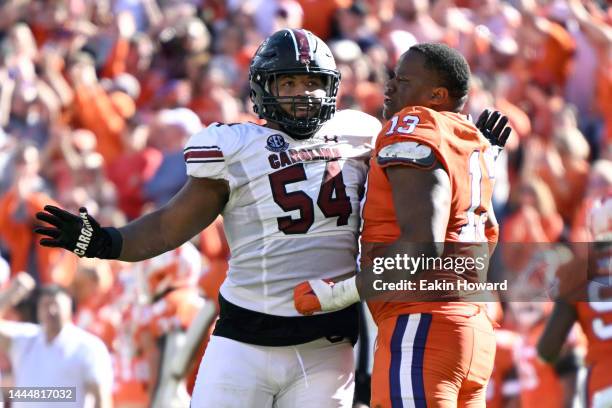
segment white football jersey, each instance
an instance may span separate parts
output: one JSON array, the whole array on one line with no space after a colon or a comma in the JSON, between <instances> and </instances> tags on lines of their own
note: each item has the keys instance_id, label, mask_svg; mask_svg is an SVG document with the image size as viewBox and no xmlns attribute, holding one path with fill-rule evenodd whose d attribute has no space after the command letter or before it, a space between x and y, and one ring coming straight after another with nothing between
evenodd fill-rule
<instances>
[{"instance_id":1,"label":"white football jersey","mask_svg":"<svg viewBox=\"0 0 612 408\"><path fill-rule=\"evenodd\" d=\"M283 316L298 316L293 304L293 288L304 280L321 278L326 280L355 272L356 264L360 198L363 193L371 147L382 126L377 119L360 111L347 110L336 113L310 140L296 140L283 132L251 123L231 124L214 124L190 138L184 151L188 176L227 180L230 188L229 200L223 210L224 226L231 252L228 275L221 288L221 295L233 304L258 312Z\"/></svg>"}]
</instances>

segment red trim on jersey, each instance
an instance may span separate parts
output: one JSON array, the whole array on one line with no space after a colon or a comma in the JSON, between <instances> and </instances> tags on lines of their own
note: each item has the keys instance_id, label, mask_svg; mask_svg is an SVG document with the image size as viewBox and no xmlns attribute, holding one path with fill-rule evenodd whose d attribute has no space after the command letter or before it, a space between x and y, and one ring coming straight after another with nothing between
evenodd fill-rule
<instances>
[{"instance_id":1,"label":"red trim on jersey","mask_svg":"<svg viewBox=\"0 0 612 408\"><path fill-rule=\"evenodd\" d=\"M223 153L222 152L217 150L218 151L190 151L184 154L185 161L192 159L208 158L212 158L223 157Z\"/></svg>"}]
</instances>

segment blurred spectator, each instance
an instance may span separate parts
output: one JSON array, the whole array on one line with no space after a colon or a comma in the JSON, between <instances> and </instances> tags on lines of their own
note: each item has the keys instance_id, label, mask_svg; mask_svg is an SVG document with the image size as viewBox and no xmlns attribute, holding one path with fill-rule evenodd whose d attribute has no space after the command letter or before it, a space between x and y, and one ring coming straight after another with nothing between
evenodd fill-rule
<instances>
[{"instance_id":1,"label":"blurred spectator","mask_svg":"<svg viewBox=\"0 0 612 408\"><path fill-rule=\"evenodd\" d=\"M429 0L406 0L404 1L396 1L392 20L384 27L385 32L390 33L394 31L403 31L411 33L415 37L418 42L439 42L443 40L445 35L445 30L431 17Z\"/></svg>"},{"instance_id":2,"label":"blurred spectator","mask_svg":"<svg viewBox=\"0 0 612 408\"><path fill-rule=\"evenodd\" d=\"M12 181L12 178L9 171L11 164L11 159L13 155L13 151L16 146L16 140L8 135L0 127L0 196L8 189Z\"/></svg>"},{"instance_id":3,"label":"blurred spectator","mask_svg":"<svg viewBox=\"0 0 612 408\"><path fill-rule=\"evenodd\" d=\"M272 30L268 33L270 34L284 28L303 28L303 9L297 0L279 0L277 8L274 15ZM265 31L261 31L262 35L266 36Z\"/></svg>"},{"instance_id":4,"label":"blurred spectator","mask_svg":"<svg viewBox=\"0 0 612 408\"><path fill-rule=\"evenodd\" d=\"M236 121L240 112L240 104L227 88L229 81L228 74L220 67L209 66L203 70L195 85L194 96L189 106L198 116L203 124L208 125L214 122L225 123L232 123Z\"/></svg>"},{"instance_id":5,"label":"blurred spectator","mask_svg":"<svg viewBox=\"0 0 612 408\"><path fill-rule=\"evenodd\" d=\"M590 171L587 185L585 198L577 212L571 226L571 231L570 238L572 242L589 242L594 239L589 232L588 215L594 201L606 196L612 194L612 161L606 160L600 160L593 163Z\"/></svg>"},{"instance_id":6,"label":"blurred spectator","mask_svg":"<svg viewBox=\"0 0 612 408\"><path fill-rule=\"evenodd\" d=\"M548 248L548 244L554 242L560 237L563 227L563 221L556 209L555 203L549 188L539 179L530 179L521 185L511 198L510 213L505 219L501 229L500 240L504 245L500 245L501 256L509 279L516 279L522 274L526 274L537 256L542 253Z\"/></svg>"},{"instance_id":7,"label":"blurred spectator","mask_svg":"<svg viewBox=\"0 0 612 408\"><path fill-rule=\"evenodd\" d=\"M183 149L188 139L203 127L195 112L185 108L176 108L176 109L160 111L151 127L148 145L162 152L162 161L151 179L145 183L143 191L145 198L153 203L158 207L162 206L180 190L187 178L184 167Z\"/></svg>"},{"instance_id":8,"label":"blurred spectator","mask_svg":"<svg viewBox=\"0 0 612 408\"><path fill-rule=\"evenodd\" d=\"M140 276L144 284L147 302L140 307L134 310L133 320L136 325L134 341L148 358L150 373L148 387L151 399L170 374L168 353L175 352L176 336L182 336L204 303L204 299L198 295L197 284L204 266L200 252L190 243L185 243L179 248L143 262L134 268L133 272ZM193 386L198 365L192 366L191 381L191 386Z\"/></svg>"},{"instance_id":9,"label":"blurred spectator","mask_svg":"<svg viewBox=\"0 0 612 408\"><path fill-rule=\"evenodd\" d=\"M571 222L580 203L575 198L584 196L589 167L588 159L589 155L589 146L579 130L574 127L557 128L553 141L554 145L546 147L543 156L536 169L541 178L548 184L553 194L558 209L565 222Z\"/></svg>"},{"instance_id":10,"label":"blurred spectator","mask_svg":"<svg viewBox=\"0 0 612 408\"><path fill-rule=\"evenodd\" d=\"M105 165L109 165L123 152L123 133L126 127L126 121L134 115L135 111L134 101L126 94L120 91L109 93L103 89L98 80L93 60L86 54L82 53L77 55L68 68L72 84L75 90L74 114L74 122L82 127L91 130L97 137L97 151L103 156Z\"/></svg>"},{"instance_id":11,"label":"blurred spectator","mask_svg":"<svg viewBox=\"0 0 612 408\"><path fill-rule=\"evenodd\" d=\"M128 219L133 219L142 214L143 207L147 201L144 196L143 189L144 185L155 175L163 159L163 155L161 151L154 147L148 146L148 141L150 130L147 125L141 124L128 132L127 136L125 152L116 159L113 166L108 171L108 177L113 182L117 189L119 209L124 213Z\"/></svg>"},{"instance_id":12,"label":"blurred spectator","mask_svg":"<svg viewBox=\"0 0 612 408\"><path fill-rule=\"evenodd\" d=\"M344 39L351 40L358 44L361 49L365 51L371 46L379 42L378 41L367 21L368 11L366 5L360 2L354 2L350 7L338 9L334 17L335 22L334 27L335 29L331 39Z\"/></svg>"},{"instance_id":13,"label":"blurred spectator","mask_svg":"<svg viewBox=\"0 0 612 408\"><path fill-rule=\"evenodd\" d=\"M113 312L111 293L114 277L108 262L83 258L79 262L72 289L77 307L75 312L74 321L77 326L99 337L105 344L109 350L113 350L113 344L120 321L119 316Z\"/></svg>"},{"instance_id":14,"label":"blurred spectator","mask_svg":"<svg viewBox=\"0 0 612 408\"><path fill-rule=\"evenodd\" d=\"M353 3L349 0L297 0L304 12L303 26L302 28L309 30L324 40L326 40L330 37L332 25L333 17L337 10L343 7L349 7Z\"/></svg>"},{"instance_id":15,"label":"blurred spectator","mask_svg":"<svg viewBox=\"0 0 612 408\"><path fill-rule=\"evenodd\" d=\"M554 20L545 18L537 14L538 10L530 0L520 0L520 9L522 16L523 27L519 34L524 37L523 43L526 47L523 51L532 71L534 81L547 90L564 88L576 46L575 41L563 26Z\"/></svg>"},{"instance_id":16,"label":"blurred spectator","mask_svg":"<svg viewBox=\"0 0 612 408\"><path fill-rule=\"evenodd\" d=\"M12 172L14 177L12 186L0 199L0 240L9 253L12 274L22 271L27 271L40 283L60 283L69 285L74 275L75 261L73 256L68 256L58 249L44 248L38 245L32 233L34 214L42 209L44 205L54 202L43 190L43 182L39 175L40 166L38 149L31 145L25 145L16 150Z\"/></svg>"},{"instance_id":17,"label":"blurred spectator","mask_svg":"<svg viewBox=\"0 0 612 408\"><path fill-rule=\"evenodd\" d=\"M208 261L208 269L203 272L198 283L205 297L217 302L220 287L226 276L230 254L229 246L227 242L223 228L223 222L222 217L218 217L213 223L200 233L199 237L200 243L199 248L202 254Z\"/></svg>"},{"instance_id":18,"label":"blurred spectator","mask_svg":"<svg viewBox=\"0 0 612 408\"><path fill-rule=\"evenodd\" d=\"M40 289L37 311L40 324L23 323L0 320L0 348L9 354L13 370L14 385L18 387L75 387L76 407L84 407L86 394L92 395L97 407L111 407L112 369L110 356L104 344L97 338L72 324L72 301L69 294L59 286L46 286ZM21 403L29 407L42 407L47 403ZM63 406L73 405L70 403Z\"/></svg>"}]
</instances>

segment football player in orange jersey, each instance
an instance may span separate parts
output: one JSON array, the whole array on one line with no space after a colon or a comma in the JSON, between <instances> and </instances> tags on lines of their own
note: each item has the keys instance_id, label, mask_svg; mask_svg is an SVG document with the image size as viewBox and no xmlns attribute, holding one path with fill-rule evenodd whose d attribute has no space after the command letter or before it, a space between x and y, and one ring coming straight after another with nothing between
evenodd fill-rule
<instances>
[{"instance_id":1,"label":"football player in orange jersey","mask_svg":"<svg viewBox=\"0 0 612 408\"><path fill-rule=\"evenodd\" d=\"M586 361L588 371L586 389L586 406L595 408L612 407L612 376L609 368L612 363L612 225L612 189L607 185L600 197L592 201L586 227L593 244L575 244L578 248L574 252L575 258L561 267L558 273L560 292L551 316L538 344L538 355L545 361L557 366L564 363L564 359L558 357L563 343L574 323L578 322L586 335L588 343ZM580 250L589 245L588 261L582 256L586 251Z\"/></svg>"},{"instance_id":2,"label":"football player in orange jersey","mask_svg":"<svg viewBox=\"0 0 612 408\"><path fill-rule=\"evenodd\" d=\"M554 366L547 364L538 358L536 347L539 338L545 328L546 322L552 311L553 302L540 300L529 302L510 302L509 306L514 319L517 331L520 335L521 339L516 348L514 358L517 368L520 387L520 402L523 407L555 408L567 406L572 406L576 389L576 382L584 344L584 337L577 326L563 343L563 358ZM543 400L542 396L547 396Z\"/></svg>"},{"instance_id":3,"label":"football player in orange jersey","mask_svg":"<svg viewBox=\"0 0 612 408\"><path fill-rule=\"evenodd\" d=\"M518 398L520 387L518 380L514 358L516 350L520 343L521 337L516 331L504 326L504 312L502 304L495 295L496 301L487 303L486 306L488 314L492 321L496 322L500 327L496 329L496 351L493 371L487 387L486 398L486 404L487 408L514 408L520 406Z\"/></svg>"},{"instance_id":4,"label":"football player in orange jersey","mask_svg":"<svg viewBox=\"0 0 612 408\"><path fill-rule=\"evenodd\" d=\"M378 327L372 382L371 407L484 407L486 385L491 374L495 352L495 338L492 325L479 298L448 286L436 291L412 290L397 292L397 298L371 299L377 282L397 282L399 278L414 283L418 289L422 280L433 284L448 281L482 281L486 276L486 265L459 272L457 268L409 268L386 261L426 259L457 256L457 249L464 255L487 258L497 242L498 230L491 203L493 184L493 166L498 147L491 144L466 117L460 114L467 99L470 73L469 66L461 54L443 44L417 44L402 55L392 78L386 83L383 115L388 121L379 134L372 156L362 211L364 221L361 238L361 272L355 277L338 282L311 280L297 286L294 293L296 309L304 314L337 309L366 298ZM493 128L494 141L502 147L509 134L504 121Z\"/></svg>"}]
</instances>

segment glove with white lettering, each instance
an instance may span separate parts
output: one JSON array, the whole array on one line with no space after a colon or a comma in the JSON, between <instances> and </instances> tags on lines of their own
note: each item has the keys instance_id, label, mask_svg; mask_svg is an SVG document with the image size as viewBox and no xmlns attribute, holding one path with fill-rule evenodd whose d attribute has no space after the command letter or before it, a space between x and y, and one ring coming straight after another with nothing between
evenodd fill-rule
<instances>
[{"instance_id":1,"label":"glove with white lettering","mask_svg":"<svg viewBox=\"0 0 612 408\"><path fill-rule=\"evenodd\" d=\"M79 217L55 206L47 205L42 212L36 214L37 219L52 225L53 228L39 226L34 229L35 233L51 237L40 239L40 245L48 247L58 247L66 249L81 257L108 259L117 259L121 252L123 239L118 230L112 227L102 228L94 218L88 214L87 209L82 206L79 210Z\"/></svg>"},{"instance_id":2,"label":"glove with white lettering","mask_svg":"<svg viewBox=\"0 0 612 408\"><path fill-rule=\"evenodd\" d=\"M500 112L496 110L492 111L485 109L478 118L475 125L490 143L492 146L496 146L503 149L511 133L511 126L506 126L508 122L508 118Z\"/></svg>"},{"instance_id":3,"label":"glove with white lettering","mask_svg":"<svg viewBox=\"0 0 612 408\"><path fill-rule=\"evenodd\" d=\"M313 313L322 311L329 312L340 310L360 301L360 297L356 285L356 277L337 282L327 280L318 279L300 283L294 289L294 304L297 311L304 315L312 315Z\"/></svg>"}]
</instances>

